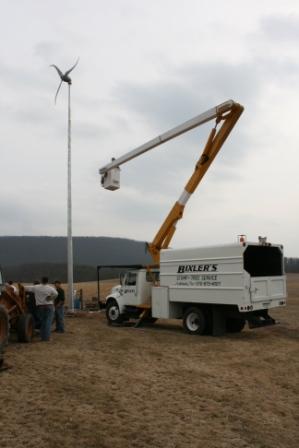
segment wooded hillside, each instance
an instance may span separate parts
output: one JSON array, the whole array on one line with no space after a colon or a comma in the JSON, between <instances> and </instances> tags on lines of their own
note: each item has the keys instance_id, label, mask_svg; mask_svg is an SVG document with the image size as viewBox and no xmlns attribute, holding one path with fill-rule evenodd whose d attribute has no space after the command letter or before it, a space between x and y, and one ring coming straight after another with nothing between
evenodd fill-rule
<instances>
[{"instance_id":1,"label":"wooded hillside","mask_svg":"<svg viewBox=\"0 0 299 448\"><path fill-rule=\"evenodd\" d=\"M11 279L15 281L30 282L39 279L42 275L47 275L51 280L58 279L62 281L66 281L67 273L66 267L67 259L67 239L64 237L33 237L22 236L18 237L0 237L0 262L6 280ZM74 265L74 281L90 281L96 279L96 265L109 265L146 264L150 262L150 257L146 251L145 241L143 242L120 238L96 237L73 237ZM105 271L106 278L110 277L109 273Z\"/></svg>"}]
</instances>

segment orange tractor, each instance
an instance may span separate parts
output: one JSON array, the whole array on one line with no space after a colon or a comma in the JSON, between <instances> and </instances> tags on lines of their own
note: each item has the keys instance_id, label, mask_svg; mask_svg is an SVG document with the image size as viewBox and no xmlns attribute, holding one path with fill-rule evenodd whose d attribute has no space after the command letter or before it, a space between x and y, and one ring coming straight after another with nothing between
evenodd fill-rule
<instances>
[{"instance_id":1,"label":"orange tractor","mask_svg":"<svg viewBox=\"0 0 299 448\"><path fill-rule=\"evenodd\" d=\"M33 336L34 328L33 316L28 312L26 302L24 287L19 284L19 290L18 294L14 292L13 288L9 286L4 286L3 284L1 270L0 272L0 349L0 358L4 347L8 343L9 333L11 329L16 331L17 337L19 342L31 342Z\"/></svg>"}]
</instances>

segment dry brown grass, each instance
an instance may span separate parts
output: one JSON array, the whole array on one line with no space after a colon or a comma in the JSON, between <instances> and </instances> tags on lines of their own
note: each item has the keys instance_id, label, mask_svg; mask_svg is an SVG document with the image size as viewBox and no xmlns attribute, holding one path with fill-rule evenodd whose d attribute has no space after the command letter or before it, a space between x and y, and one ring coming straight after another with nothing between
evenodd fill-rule
<instances>
[{"instance_id":1,"label":"dry brown grass","mask_svg":"<svg viewBox=\"0 0 299 448\"><path fill-rule=\"evenodd\" d=\"M107 448L146 447L183 448L187 447L224 448L297 448L299 444L298 414L299 340L298 312L299 308L299 275L290 275L289 280L290 299L287 308L275 312L275 317L280 319L280 325L256 330L246 330L240 334L219 338L190 336L182 332L181 325L168 322L157 323L153 328L108 327L103 313L94 313L81 318L67 318L67 332L63 335L54 335L51 343L34 342L30 345L11 343L7 350L7 361L13 368L0 374L1 387L0 448L38 447L88 447Z\"/></svg>"}]
</instances>

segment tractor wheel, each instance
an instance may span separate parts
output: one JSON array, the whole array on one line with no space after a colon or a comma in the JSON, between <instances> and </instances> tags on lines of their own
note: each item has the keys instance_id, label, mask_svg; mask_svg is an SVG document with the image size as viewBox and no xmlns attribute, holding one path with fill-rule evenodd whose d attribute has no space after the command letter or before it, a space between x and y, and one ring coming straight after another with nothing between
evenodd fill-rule
<instances>
[{"instance_id":1,"label":"tractor wheel","mask_svg":"<svg viewBox=\"0 0 299 448\"><path fill-rule=\"evenodd\" d=\"M123 322L123 317L120 313L119 307L118 304L115 299L110 299L107 304L106 307L106 317L109 325L114 324L119 324Z\"/></svg>"},{"instance_id":2,"label":"tractor wheel","mask_svg":"<svg viewBox=\"0 0 299 448\"><path fill-rule=\"evenodd\" d=\"M34 328L34 324L32 315L28 313L24 314L22 314L19 318L17 324L17 331L18 341L27 343L32 341Z\"/></svg>"},{"instance_id":3,"label":"tractor wheel","mask_svg":"<svg viewBox=\"0 0 299 448\"><path fill-rule=\"evenodd\" d=\"M186 310L186 311L183 318L183 324L184 328L188 333L193 334L197 334L201 335L205 333L206 328L207 324L206 317L204 313L200 308L196 307L191 307Z\"/></svg>"},{"instance_id":4,"label":"tractor wheel","mask_svg":"<svg viewBox=\"0 0 299 448\"><path fill-rule=\"evenodd\" d=\"M226 321L226 331L230 333L238 333L242 331L245 325L245 320L241 318L228 318Z\"/></svg>"},{"instance_id":5,"label":"tractor wheel","mask_svg":"<svg viewBox=\"0 0 299 448\"><path fill-rule=\"evenodd\" d=\"M5 307L1 305L0 306L0 350L7 344L9 335L9 319L8 314Z\"/></svg>"}]
</instances>

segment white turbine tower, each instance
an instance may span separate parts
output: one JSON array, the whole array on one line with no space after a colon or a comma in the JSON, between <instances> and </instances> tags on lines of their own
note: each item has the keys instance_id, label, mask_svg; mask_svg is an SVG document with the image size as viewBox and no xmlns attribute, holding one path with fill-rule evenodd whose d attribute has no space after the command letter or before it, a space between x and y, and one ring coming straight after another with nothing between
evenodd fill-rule
<instances>
[{"instance_id":1,"label":"white turbine tower","mask_svg":"<svg viewBox=\"0 0 299 448\"><path fill-rule=\"evenodd\" d=\"M51 67L54 67L57 71L59 75L61 80L56 93L55 98L55 103L61 86L64 81L68 84L68 146L67 169L67 242L67 253L68 279L68 295L67 293L69 309L73 311L74 309L73 290L74 292L73 281L73 255L72 232L72 204L71 171L71 99L70 88L72 83L71 79L69 75L73 69L78 65L79 58L74 65L70 69L63 73L61 71L56 65L52 64Z\"/></svg>"}]
</instances>

